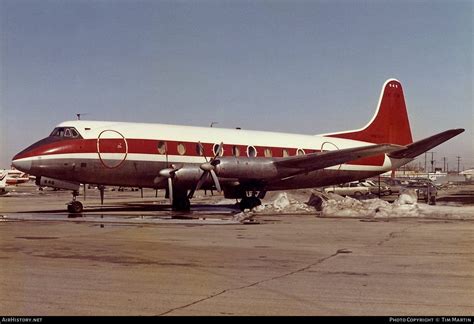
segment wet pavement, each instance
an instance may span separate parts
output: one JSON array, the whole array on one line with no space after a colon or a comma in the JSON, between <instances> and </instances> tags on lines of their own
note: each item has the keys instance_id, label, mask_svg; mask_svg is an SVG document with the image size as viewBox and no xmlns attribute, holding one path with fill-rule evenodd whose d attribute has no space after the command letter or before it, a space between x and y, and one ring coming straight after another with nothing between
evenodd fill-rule
<instances>
[{"instance_id":1,"label":"wet pavement","mask_svg":"<svg viewBox=\"0 0 474 324\"><path fill-rule=\"evenodd\" d=\"M240 211L221 197L197 197L198 208L192 213L176 214L170 211L164 198L155 203L154 192L145 192L145 199L141 200L139 192L106 193L106 206L101 207L97 197L91 194L86 201L86 212L80 217L72 217L64 211L69 195L63 192L39 193L33 190L0 198L0 313L7 315L432 315L473 315L474 308L474 221L467 219L428 219L406 218L387 219L347 218L321 218L315 213L288 214L282 213L255 215L259 223L252 227L232 220Z\"/></svg>"}]
</instances>

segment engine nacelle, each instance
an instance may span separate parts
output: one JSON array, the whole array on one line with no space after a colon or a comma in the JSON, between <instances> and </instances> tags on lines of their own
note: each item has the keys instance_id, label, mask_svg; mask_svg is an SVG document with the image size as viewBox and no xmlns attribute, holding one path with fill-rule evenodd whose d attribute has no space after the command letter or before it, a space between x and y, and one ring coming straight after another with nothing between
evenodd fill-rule
<instances>
[{"instance_id":1,"label":"engine nacelle","mask_svg":"<svg viewBox=\"0 0 474 324\"><path fill-rule=\"evenodd\" d=\"M191 188L192 187L194 187L199 180L203 172L198 166L194 165L189 165L181 168L174 173L173 181L178 185Z\"/></svg>"},{"instance_id":2,"label":"engine nacelle","mask_svg":"<svg viewBox=\"0 0 474 324\"><path fill-rule=\"evenodd\" d=\"M37 185L41 187L50 187L60 189L70 190L75 191L79 191L80 184L75 182L66 181L52 178L42 176L36 179L36 185Z\"/></svg>"},{"instance_id":3,"label":"engine nacelle","mask_svg":"<svg viewBox=\"0 0 474 324\"><path fill-rule=\"evenodd\" d=\"M260 159L244 157L237 157L229 158L219 158L219 162L216 167L216 174L220 177L226 178L249 179L268 179L280 176L279 172L271 160L265 159Z\"/></svg>"}]
</instances>

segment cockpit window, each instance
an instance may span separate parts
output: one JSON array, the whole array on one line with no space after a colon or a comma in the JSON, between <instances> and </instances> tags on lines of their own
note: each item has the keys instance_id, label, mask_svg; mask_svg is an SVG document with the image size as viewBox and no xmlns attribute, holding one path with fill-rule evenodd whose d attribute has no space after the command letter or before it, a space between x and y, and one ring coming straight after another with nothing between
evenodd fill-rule
<instances>
[{"instance_id":1,"label":"cockpit window","mask_svg":"<svg viewBox=\"0 0 474 324\"><path fill-rule=\"evenodd\" d=\"M76 138L77 137L79 136L78 132L73 128L70 128L71 133L72 137Z\"/></svg>"},{"instance_id":2,"label":"cockpit window","mask_svg":"<svg viewBox=\"0 0 474 324\"><path fill-rule=\"evenodd\" d=\"M50 137L73 138L81 138L80 134L77 131L74 127L58 127L54 129L50 135Z\"/></svg>"}]
</instances>

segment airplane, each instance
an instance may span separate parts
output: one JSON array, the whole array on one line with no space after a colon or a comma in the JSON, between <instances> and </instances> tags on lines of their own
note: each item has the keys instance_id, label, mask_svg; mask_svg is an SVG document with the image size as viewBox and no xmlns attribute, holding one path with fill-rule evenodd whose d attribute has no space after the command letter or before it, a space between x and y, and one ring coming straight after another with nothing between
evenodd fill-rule
<instances>
[{"instance_id":1,"label":"airplane","mask_svg":"<svg viewBox=\"0 0 474 324\"><path fill-rule=\"evenodd\" d=\"M0 170L0 195L3 195L8 193L6 189L7 186L6 182L7 178L7 172Z\"/></svg>"},{"instance_id":2,"label":"airplane","mask_svg":"<svg viewBox=\"0 0 474 324\"><path fill-rule=\"evenodd\" d=\"M201 189L223 191L226 198L240 199L240 209L252 208L260 204L267 191L320 187L364 179L390 171L410 162L417 156L461 133L465 129L451 129L418 141L413 141L401 83L395 79L388 79L383 85L376 111L369 123L360 129L316 135L307 135L225 128L183 126L162 124L80 120L66 121L56 126L49 136L31 145L13 157L12 163L15 168L36 176L36 185L71 190L73 194L72 201L68 203L68 212L79 213L83 211L83 204L76 199L81 184L94 184L100 186L102 201L104 186L114 186L165 189L173 210L188 211L195 191Z\"/></svg>"},{"instance_id":3,"label":"airplane","mask_svg":"<svg viewBox=\"0 0 474 324\"><path fill-rule=\"evenodd\" d=\"M5 170L0 170L0 172L5 172L6 174L6 185L16 185L24 183L30 181L30 176L27 174L18 170L14 169L8 169L10 170L3 169Z\"/></svg>"}]
</instances>

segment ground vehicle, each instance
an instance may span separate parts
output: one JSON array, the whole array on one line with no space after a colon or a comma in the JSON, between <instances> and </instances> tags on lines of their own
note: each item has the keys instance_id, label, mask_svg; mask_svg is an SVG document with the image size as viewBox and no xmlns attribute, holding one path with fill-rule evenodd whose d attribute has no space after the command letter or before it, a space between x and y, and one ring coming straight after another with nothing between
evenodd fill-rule
<instances>
[{"instance_id":1,"label":"ground vehicle","mask_svg":"<svg viewBox=\"0 0 474 324\"><path fill-rule=\"evenodd\" d=\"M410 180L408 186L407 184L407 188L411 189L415 189L416 192L419 200L423 200L427 203L432 205L436 204L437 189L436 187L430 180L426 179L421 179L419 180Z\"/></svg>"},{"instance_id":2,"label":"ground vehicle","mask_svg":"<svg viewBox=\"0 0 474 324\"><path fill-rule=\"evenodd\" d=\"M351 182L351 183L336 185L338 186L333 186L324 188L325 193L334 193L345 196L355 196L357 197L369 194L370 192L369 188L366 186L364 186L357 182Z\"/></svg>"},{"instance_id":3,"label":"ground vehicle","mask_svg":"<svg viewBox=\"0 0 474 324\"><path fill-rule=\"evenodd\" d=\"M406 186L402 181L401 179L391 178L386 177L382 177L380 181L386 185L389 186L392 193L392 194L396 194L398 195L402 189L404 189Z\"/></svg>"},{"instance_id":4,"label":"ground vehicle","mask_svg":"<svg viewBox=\"0 0 474 324\"><path fill-rule=\"evenodd\" d=\"M389 195L393 194L389 186L385 183L376 181L376 180L366 180L360 182L360 186L361 185L369 188L370 193L371 193L375 195Z\"/></svg>"}]
</instances>

